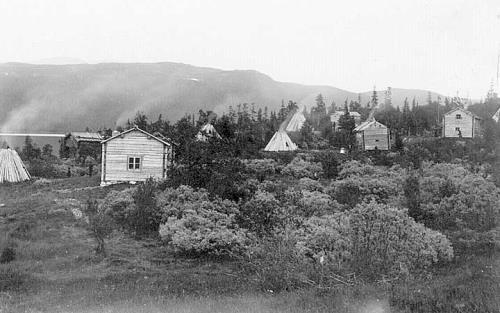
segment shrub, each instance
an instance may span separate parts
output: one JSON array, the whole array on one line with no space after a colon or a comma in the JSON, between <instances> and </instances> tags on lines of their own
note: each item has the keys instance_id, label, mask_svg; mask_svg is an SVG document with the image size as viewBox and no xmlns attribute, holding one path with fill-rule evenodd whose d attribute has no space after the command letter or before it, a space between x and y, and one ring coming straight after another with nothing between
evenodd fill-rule
<instances>
[{"instance_id":1,"label":"shrub","mask_svg":"<svg viewBox=\"0 0 500 313\"><path fill-rule=\"evenodd\" d=\"M384 205L372 203L357 206L353 211L349 212L349 224L352 243L352 259L354 268L359 272L372 277L383 275L397 276L424 270L432 264L442 260L450 260L453 255L453 250L448 239L440 233L426 228L409 217L406 212Z\"/></svg>"},{"instance_id":2,"label":"shrub","mask_svg":"<svg viewBox=\"0 0 500 313\"><path fill-rule=\"evenodd\" d=\"M337 271L344 270L348 267L349 263L352 259L351 254L352 247L350 235L349 223L347 215L343 214L338 214L334 215L326 215L321 217L315 216L308 219L304 225L303 229L298 232L300 240L297 243L297 248L303 255L312 258L316 263L320 257L325 257L325 264L333 265Z\"/></svg>"},{"instance_id":3,"label":"shrub","mask_svg":"<svg viewBox=\"0 0 500 313\"><path fill-rule=\"evenodd\" d=\"M489 252L500 244L500 239L496 234L499 226L500 206L500 192L494 184L456 164L435 164L423 163L423 176L420 180L422 221L429 227L445 233L452 241L456 250L463 253Z\"/></svg>"},{"instance_id":4,"label":"shrub","mask_svg":"<svg viewBox=\"0 0 500 313\"><path fill-rule=\"evenodd\" d=\"M104 211L108 214L125 230L130 232L136 236L140 237L156 233L158 229L161 219L161 213L156 203L156 183L150 179L134 188L130 188L122 191L111 191L104 200L103 205Z\"/></svg>"},{"instance_id":5,"label":"shrub","mask_svg":"<svg viewBox=\"0 0 500 313\"><path fill-rule=\"evenodd\" d=\"M266 238L257 242L249 247L247 253L241 257L242 263L245 269L253 275L262 289L268 291L276 292L304 287L314 283L309 280L310 273L315 272L312 264L306 260L296 248L296 237L292 234L278 234L275 236Z\"/></svg>"},{"instance_id":6,"label":"shrub","mask_svg":"<svg viewBox=\"0 0 500 313\"><path fill-rule=\"evenodd\" d=\"M237 218L239 225L253 232L260 237L266 236L272 234L274 230L280 226L282 221L283 215L280 204L272 194L258 190L251 200L243 204L240 208L240 212Z\"/></svg>"},{"instance_id":7,"label":"shrub","mask_svg":"<svg viewBox=\"0 0 500 313\"><path fill-rule=\"evenodd\" d=\"M231 201L218 198L211 200L208 192L203 189L197 189L187 186L181 186L175 189L171 188L166 189L157 196L157 201L161 214L161 219L163 223L170 217L182 218L187 213L201 208L218 212L225 214L236 214L238 211L236 204Z\"/></svg>"},{"instance_id":8,"label":"shrub","mask_svg":"<svg viewBox=\"0 0 500 313\"><path fill-rule=\"evenodd\" d=\"M439 232L428 229L407 216L406 212L384 205L373 202L367 204L359 205L353 210L320 217L312 217L305 224L304 229L299 232L298 248L304 255L308 254L316 258L323 254L336 271L352 270L368 278L375 279L385 276L397 277L421 272L426 270L431 264L441 261L450 260L453 255L453 250L447 238Z\"/></svg>"},{"instance_id":9,"label":"shrub","mask_svg":"<svg viewBox=\"0 0 500 313\"><path fill-rule=\"evenodd\" d=\"M160 208L163 214L163 220L159 230L160 237L175 248L177 252L198 256L203 255L230 255L239 253L245 248L246 234L236 225L235 216L237 209L236 204L228 200L215 199L211 202L205 190L195 190L186 186L182 186L177 189L166 189L159 197Z\"/></svg>"},{"instance_id":10,"label":"shrub","mask_svg":"<svg viewBox=\"0 0 500 313\"><path fill-rule=\"evenodd\" d=\"M321 192L323 191L323 187L320 182L316 181L318 180L313 180L309 178L301 178L299 181L298 187L302 190L313 191L317 191Z\"/></svg>"},{"instance_id":11,"label":"shrub","mask_svg":"<svg viewBox=\"0 0 500 313\"><path fill-rule=\"evenodd\" d=\"M332 214L337 212L342 211L343 207L336 201L332 199L329 195L318 191L309 191L305 190L301 192L302 196L299 201L299 207L301 211L301 215L307 217L316 216L320 216L326 214Z\"/></svg>"},{"instance_id":12,"label":"shrub","mask_svg":"<svg viewBox=\"0 0 500 313\"><path fill-rule=\"evenodd\" d=\"M35 177L48 178L61 178L66 177L66 172L60 170L50 161L45 160L41 159L33 159L27 163L27 168L31 176Z\"/></svg>"},{"instance_id":13,"label":"shrub","mask_svg":"<svg viewBox=\"0 0 500 313\"><path fill-rule=\"evenodd\" d=\"M322 175L322 167L320 163L317 163L303 160L301 157L295 157L282 171L283 175L288 175L298 179L306 177L308 178L317 179Z\"/></svg>"},{"instance_id":14,"label":"shrub","mask_svg":"<svg viewBox=\"0 0 500 313\"><path fill-rule=\"evenodd\" d=\"M97 201L89 200L83 212L88 218L87 224L87 228L96 241L97 245L95 250L97 255L106 255L105 244L105 238L109 236L112 232L114 226L111 217L107 215L103 208L98 205Z\"/></svg>"},{"instance_id":15,"label":"shrub","mask_svg":"<svg viewBox=\"0 0 500 313\"><path fill-rule=\"evenodd\" d=\"M261 183L267 176L275 174L277 166L278 165L276 161L272 159L251 159L247 160L243 161L247 172L254 174Z\"/></svg>"},{"instance_id":16,"label":"shrub","mask_svg":"<svg viewBox=\"0 0 500 313\"><path fill-rule=\"evenodd\" d=\"M337 177L338 173L338 168L341 162L345 159L344 155L334 151L320 151L314 155L315 162L320 162L323 170L323 177L329 179L333 179Z\"/></svg>"},{"instance_id":17,"label":"shrub","mask_svg":"<svg viewBox=\"0 0 500 313\"><path fill-rule=\"evenodd\" d=\"M368 177L350 177L342 180L334 181L329 188L328 193L341 204L346 205L347 208L351 209L358 204L362 202L368 202L373 200L379 203L390 204L397 203L399 194L401 193L400 187L396 182L386 178L387 179L366 176Z\"/></svg>"}]
</instances>

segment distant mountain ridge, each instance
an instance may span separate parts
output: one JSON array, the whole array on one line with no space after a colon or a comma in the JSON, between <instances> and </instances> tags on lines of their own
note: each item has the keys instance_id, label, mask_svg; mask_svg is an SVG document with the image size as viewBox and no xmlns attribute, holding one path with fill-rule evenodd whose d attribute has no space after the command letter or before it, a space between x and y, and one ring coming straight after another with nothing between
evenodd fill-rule
<instances>
[{"instance_id":1,"label":"distant mountain ridge","mask_svg":"<svg viewBox=\"0 0 500 313\"><path fill-rule=\"evenodd\" d=\"M341 107L345 100L357 100L359 94L330 86L316 86L276 81L264 74L253 70L237 70L229 71L178 63L163 62L165 63L116 63L49 65L41 64L5 63L0 65L0 131L22 131L67 132L73 130L96 129L102 127L114 127L133 117L137 111L142 111L155 120L160 113L165 118L173 122L188 113L196 113L200 109L223 113L231 104L234 108L240 103L255 103L256 107L267 106L269 110L278 110L282 101L292 100L309 107L313 105L315 97L320 93L324 96L328 106L333 101ZM392 105L401 105L407 96L410 102L413 97L421 104L426 102L428 92L424 90L392 88ZM360 93L362 105L370 100L371 91ZM385 98L383 92L378 92L380 102ZM432 93L433 99L437 97L437 93Z\"/></svg>"}]
</instances>

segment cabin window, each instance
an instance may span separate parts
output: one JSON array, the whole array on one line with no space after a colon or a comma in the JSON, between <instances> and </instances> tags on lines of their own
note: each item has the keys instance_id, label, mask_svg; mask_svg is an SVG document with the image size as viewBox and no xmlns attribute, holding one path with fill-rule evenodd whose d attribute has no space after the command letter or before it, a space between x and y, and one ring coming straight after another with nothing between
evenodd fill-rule
<instances>
[{"instance_id":1,"label":"cabin window","mask_svg":"<svg viewBox=\"0 0 500 313\"><path fill-rule=\"evenodd\" d=\"M461 114L456 114L456 119L461 119L462 115L461 117Z\"/></svg>"},{"instance_id":2,"label":"cabin window","mask_svg":"<svg viewBox=\"0 0 500 313\"><path fill-rule=\"evenodd\" d=\"M133 156L129 156L128 159L128 170L140 170L141 168L141 157Z\"/></svg>"}]
</instances>

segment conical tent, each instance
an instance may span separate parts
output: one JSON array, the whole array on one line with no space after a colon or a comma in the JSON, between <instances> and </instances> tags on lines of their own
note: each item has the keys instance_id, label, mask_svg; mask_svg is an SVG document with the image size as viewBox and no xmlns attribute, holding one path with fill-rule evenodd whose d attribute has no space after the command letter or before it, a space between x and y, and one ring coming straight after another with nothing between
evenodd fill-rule
<instances>
[{"instance_id":1,"label":"conical tent","mask_svg":"<svg viewBox=\"0 0 500 313\"><path fill-rule=\"evenodd\" d=\"M269 142L264 149L266 151L291 151L299 149L297 147L292 141L285 131L277 131L273 136Z\"/></svg>"},{"instance_id":2,"label":"conical tent","mask_svg":"<svg viewBox=\"0 0 500 313\"><path fill-rule=\"evenodd\" d=\"M493 120L498 123L500 120L500 108L499 108L492 117Z\"/></svg>"},{"instance_id":3,"label":"conical tent","mask_svg":"<svg viewBox=\"0 0 500 313\"><path fill-rule=\"evenodd\" d=\"M203 126L196 136L197 140L201 141L205 141L208 140L208 137L212 137L219 138L220 140L221 136L218 133L215 128L212 124L208 123Z\"/></svg>"},{"instance_id":4,"label":"conical tent","mask_svg":"<svg viewBox=\"0 0 500 313\"><path fill-rule=\"evenodd\" d=\"M16 151L11 149L0 149L0 183L9 182L18 182L25 181L30 179L30 175L27 170L24 164Z\"/></svg>"},{"instance_id":5,"label":"conical tent","mask_svg":"<svg viewBox=\"0 0 500 313\"><path fill-rule=\"evenodd\" d=\"M286 128L286 131L289 132L295 132L300 131L306 119L304 115L301 110L297 110L297 111L293 116L289 122Z\"/></svg>"}]
</instances>

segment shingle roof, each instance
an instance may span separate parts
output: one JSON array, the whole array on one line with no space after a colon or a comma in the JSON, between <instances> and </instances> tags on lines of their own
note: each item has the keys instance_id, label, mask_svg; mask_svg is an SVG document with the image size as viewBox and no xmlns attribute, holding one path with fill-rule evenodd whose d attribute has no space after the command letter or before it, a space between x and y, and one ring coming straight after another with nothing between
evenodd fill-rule
<instances>
[{"instance_id":1,"label":"shingle roof","mask_svg":"<svg viewBox=\"0 0 500 313\"><path fill-rule=\"evenodd\" d=\"M355 128L354 131L357 132L362 131L369 127L374 126L382 127L386 128L388 127L374 119L371 119L364 122Z\"/></svg>"},{"instance_id":2,"label":"shingle roof","mask_svg":"<svg viewBox=\"0 0 500 313\"><path fill-rule=\"evenodd\" d=\"M150 137L168 146L171 146L171 143L170 143L165 140L151 134L137 127L133 127L133 128L127 130L121 133L111 137L105 140L101 141L101 143L105 143L114 139L122 136L123 135L133 131L138 131L145 134Z\"/></svg>"},{"instance_id":3,"label":"shingle roof","mask_svg":"<svg viewBox=\"0 0 500 313\"><path fill-rule=\"evenodd\" d=\"M98 133L94 132L72 132L68 134L70 135L68 136L72 136L78 141L83 141L98 142L102 141L103 137Z\"/></svg>"}]
</instances>

